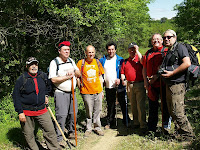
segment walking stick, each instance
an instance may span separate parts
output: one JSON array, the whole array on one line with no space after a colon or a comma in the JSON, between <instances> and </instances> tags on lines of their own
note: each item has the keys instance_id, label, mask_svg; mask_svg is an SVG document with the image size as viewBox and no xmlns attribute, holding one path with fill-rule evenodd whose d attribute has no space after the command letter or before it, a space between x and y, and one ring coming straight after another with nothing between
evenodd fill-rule
<instances>
[{"instance_id":1,"label":"walking stick","mask_svg":"<svg viewBox=\"0 0 200 150\"><path fill-rule=\"evenodd\" d=\"M71 150L71 147L63 132L55 117L51 109L47 103L46 106L48 109L50 113L58 128L61 133L61 135L63 136L64 142L65 140L68 145Z\"/></svg>"},{"instance_id":2,"label":"walking stick","mask_svg":"<svg viewBox=\"0 0 200 150\"><path fill-rule=\"evenodd\" d=\"M162 130L164 133L164 124L163 111L163 103L162 90L162 80L160 76L160 93L161 105L162 119Z\"/></svg>"},{"instance_id":3,"label":"walking stick","mask_svg":"<svg viewBox=\"0 0 200 150\"><path fill-rule=\"evenodd\" d=\"M77 137L76 124L76 119L75 106L75 102L74 91L73 80L73 76L71 80L72 84L72 89L73 101L73 105L74 119L74 123L75 133L75 137L76 147L77 145Z\"/></svg>"},{"instance_id":4,"label":"walking stick","mask_svg":"<svg viewBox=\"0 0 200 150\"><path fill-rule=\"evenodd\" d=\"M115 118L116 116L116 128L117 126L117 110L118 98L118 86L116 86L116 104L115 102L116 113Z\"/></svg>"}]
</instances>

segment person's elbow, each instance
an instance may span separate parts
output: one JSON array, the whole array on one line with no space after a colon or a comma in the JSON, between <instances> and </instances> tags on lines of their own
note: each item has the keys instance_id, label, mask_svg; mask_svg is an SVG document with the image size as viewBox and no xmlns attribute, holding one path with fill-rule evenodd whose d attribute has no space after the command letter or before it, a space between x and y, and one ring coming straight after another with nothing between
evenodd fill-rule
<instances>
[{"instance_id":1,"label":"person's elbow","mask_svg":"<svg viewBox=\"0 0 200 150\"><path fill-rule=\"evenodd\" d=\"M51 82L54 84L58 81L54 78L51 78Z\"/></svg>"},{"instance_id":2,"label":"person's elbow","mask_svg":"<svg viewBox=\"0 0 200 150\"><path fill-rule=\"evenodd\" d=\"M186 68L190 67L191 66L191 62L189 57L185 57L184 59L183 57L183 63L184 63Z\"/></svg>"}]
</instances>

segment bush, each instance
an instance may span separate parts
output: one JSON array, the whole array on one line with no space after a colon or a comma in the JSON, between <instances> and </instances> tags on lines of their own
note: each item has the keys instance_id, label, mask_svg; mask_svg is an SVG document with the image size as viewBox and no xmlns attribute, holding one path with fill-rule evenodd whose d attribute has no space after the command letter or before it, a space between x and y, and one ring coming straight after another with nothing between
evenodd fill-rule
<instances>
[{"instance_id":1,"label":"bush","mask_svg":"<svg viewBox=\"0 0 200 150\"><path fill-rule=\"evenodd\" d=\"M9 95L5 96L1 99L0 106L0 121L1 123L5 123L9 121L9 122L13 120L14 121L16 121L18 117L18 114L15 112L14 103L13 103L11 94L7 94Z\"/></svg>"}]
</instances>

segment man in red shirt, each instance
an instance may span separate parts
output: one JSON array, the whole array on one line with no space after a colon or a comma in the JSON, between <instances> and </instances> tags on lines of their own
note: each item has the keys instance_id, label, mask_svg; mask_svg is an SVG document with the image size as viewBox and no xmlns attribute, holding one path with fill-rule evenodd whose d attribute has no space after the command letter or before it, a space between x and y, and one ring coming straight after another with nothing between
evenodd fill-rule
<instances>
[{"instance_id":1,"label":"man in red shirt","mask_svg":"<svg viewBox=\"0 0 200 150\"><path fill-rule=\"evenodd\" d=\"M142 69L143 67L141 63L142 56L140 52L139 53L139 48L136 43L133 42L129 44L128 49L129 54L129 58L124 61L121 68L121 75L122 83L124 86L127 85L127 93L129 100L131 104L131 108L133 116L133 122L134 128L137 128L146 129L146 120L145 101L145 95L146 95L145 91L143 78L142 73Z\"/></svg>"},{"instance_id":2,"label":"man in red shirt","mask_svg":"<svg viewBox=\"0 0 200 150\"><path fill-rule=\"evenodd\" d=\"M163 40L161 35L157 33L152 36L151 42L153 46L154 47L149 50L148 50L143 58L143 72L144 82L144 86L148 92L149 106L149 111L148 126L148 130L151 131L155 132L158 121L158 108L159 104L158 102L160 94L160 84L161 86L160 79L158 74L158 70L168 49L163 47ZM168 112L166 101L166 91L164 86L162 86L162 98L163 118L164 128L169 129L171 125L171 119Z\"/></svg>"}]
</instances>

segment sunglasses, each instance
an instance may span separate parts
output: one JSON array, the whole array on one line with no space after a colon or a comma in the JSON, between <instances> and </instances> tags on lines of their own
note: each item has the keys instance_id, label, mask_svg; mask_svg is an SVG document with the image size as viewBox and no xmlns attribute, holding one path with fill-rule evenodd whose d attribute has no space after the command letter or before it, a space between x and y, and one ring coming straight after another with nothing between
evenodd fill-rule
<instances>
[{"instance_id":1,"label":"sunglasses","mask_svg":"<svg viewBox=\"0 0 200 150\"><path fill-rule=\"evenodd\" d=\"M162 38L164 39L162 40L168 39L170 39L175 36L166 36Z\"/></svg>"}]
</instances>

